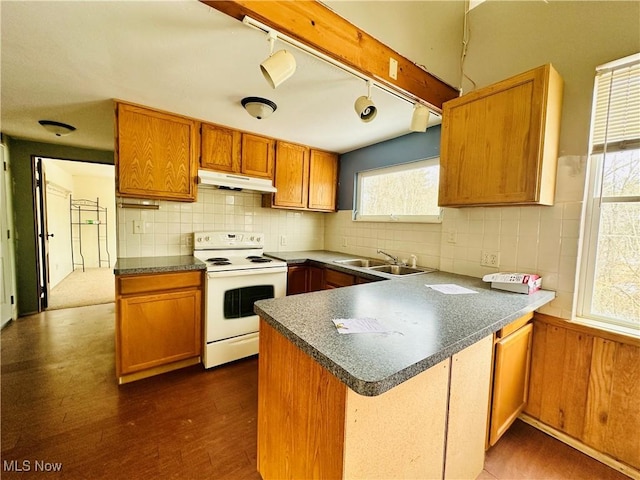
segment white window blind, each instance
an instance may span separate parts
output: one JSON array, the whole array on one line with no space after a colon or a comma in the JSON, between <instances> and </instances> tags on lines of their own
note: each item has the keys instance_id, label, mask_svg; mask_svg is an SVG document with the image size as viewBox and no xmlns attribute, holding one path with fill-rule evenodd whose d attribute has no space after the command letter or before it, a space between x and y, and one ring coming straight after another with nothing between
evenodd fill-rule
<instances>
[{"instance_id":1,"label":"white window blind","mask_svg":"<svg viewBox=\"0 0 640 480\"><path fill-rule=\"evenodd\" d=\"M595 115L593 120L592 153L600 153L605 150L610 151L640 147L640 54L636 54L618 61L601 66L596 71L596 88Z\"/></svg>"},{"instance_id":2,"label":"white window blind","mask_svg":"<svg viewBox=\"0 0 640 480\"><path fill-rule=\"evenodd\" d=\"M597 68L592 119L591 152L589 163L588 185L585 191L585 210L576 311L578 317L599 327L640 336L640 53Z\"/></svg>"}]
</instances>

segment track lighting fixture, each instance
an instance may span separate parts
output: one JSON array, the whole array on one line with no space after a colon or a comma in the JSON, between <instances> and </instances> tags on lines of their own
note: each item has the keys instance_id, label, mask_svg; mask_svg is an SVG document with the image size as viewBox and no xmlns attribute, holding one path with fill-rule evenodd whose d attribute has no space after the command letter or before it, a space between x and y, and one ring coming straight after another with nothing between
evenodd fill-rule
<instances>
[{"instance_id":1,"label":"track lighting fixture","mask_svg":"<svg viewBox=\"0 0 640 480\"><path fill-rule=\"evenodd\" d=\"M377 109L375 105L371 99L371 82L367 80L367 87L368 91L367 96L361 96L356 99L354 106L355 110L359 117L362 122L367 123L373 120L377 114Z\"/></svg>"},{"instance_id":2,"label":"track lighting fixture","mask_svg":"<svg viewBox=\"0 0 640 480\"><path fill-rule=\"evenodd\" d=\"M260 64L260 68L263 75L271 87L275 89L294 74L296 69L296 63L294 55L286 50L280 50L273 53L275 41L277 37L276 32L269 31L266 36L270 46L270 54L268 58Z\"/></svg>"},{"instance_id":3,"label":"track lighting fixture","mask_svg":"<svg viewBox=\"0 0 640 480\"><path fill-rule=\"evenodd\" d=\"M425 132L427 128L429 119L430 113L429 109L422 104L416 103L414 107L411 123L410 130L416 132Z\"/></svg>"},{"instance_id":4,"label":"track lighting fixture","mask_svg":"<svg viewBox=\"0 0 640 480\"><path fill-rule=\"evenodd\" d=\"M75 131L77 128L71 125L55 121L49 120L39 120L38 123L44 127L47 131L53 134L58 137L65 136Z\"/></svg>"},{"instance_id":5,"label":"track lighting fixture","mask_svg":"<svg viewBox=\"0 0 640 480\"><path fill-rule=\"evenodd\" d=\"M250 115L258 119L263 119L268 117L277 109L277 105L273 102L267 99L260 97L246 97L241 100L242 105Z\"/></svg>"}]
</instances>

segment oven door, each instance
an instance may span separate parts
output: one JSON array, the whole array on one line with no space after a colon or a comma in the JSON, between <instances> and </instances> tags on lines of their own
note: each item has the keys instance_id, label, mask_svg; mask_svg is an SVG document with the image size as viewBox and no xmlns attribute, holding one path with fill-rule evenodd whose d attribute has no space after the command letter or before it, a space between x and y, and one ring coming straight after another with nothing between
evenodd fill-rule
<instances>
[{"instance_id":1,"label":"oven door","mask_svg":"<svg viewBox=\"0 0 640 480\"><path fill-rule=\"evenodd\" d=\"M205 321L205 332L206 342L209 343L258 331L259 327L259 318L253 311L253 305L255 301L269 298L278 298L286 295L286 267L229 271L211 272L207 273L207 293Z\"/></svg>"}]
</instances>

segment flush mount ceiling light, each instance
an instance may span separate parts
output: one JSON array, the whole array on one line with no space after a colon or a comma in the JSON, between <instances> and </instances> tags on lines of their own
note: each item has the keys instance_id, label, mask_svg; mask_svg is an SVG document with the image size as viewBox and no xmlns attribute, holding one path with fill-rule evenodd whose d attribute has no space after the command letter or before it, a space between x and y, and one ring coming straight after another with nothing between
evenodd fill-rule
<instances>
[{"instance_id":1,"label":"flush mount ceiling light","mask_svg":"<svg viewBox=\"0 0 640 480\"><path fill-rule=\"evenodd\" d=\"M425 132L427 128L429 119L430 113L429 109L423 105L416 103L414 107L411 123L410 130L416 132Z\"/></svg>"},{"instance_id":2,"label":"flush mount ceiling light","mask_svg":"<svg viewBox=\"0 0 640 480\"><path fill-rule=\"evenodd\" d=\"M293 54L286 50L280 50L273 53L275 41L277 37L276 32L270 31L266 35L270 46L270 54L268 58L260 64L260 68L263 75L269 84L274 89L288 79L295 73L296 67L296 62Z\"/></svg>"},{"instance_id":3,"label":"flush mount ceiling light","mask_svg":"<svg viewBox=\"0 0 640 480\"><path fill-rule=\"evenodd\" d=\"M377 109L372 100L371 99L371 82L367 80L367 85L368 91L367 96L361 96L356 99L354 106L355 110L362 122L367 123L373 120L377 114Z\"/></svg>"},{"instance_id":4,"label":"flush mount ceiling light","mask_svg":"<svg viewBox=\"0 0 640 480\"><path fill-rule=\"evenodd\" d=\"M47 131L59 137L68 135L69 134L76 130L76 127L63 123L55 121L47 120L39 120L38 123L44 127Z\"/></svg>"},{"instance_id":5,"label":"flush mount ceiling light","mask_svg":"<svg viewBox=\"0 0 640 480\"><path fill-rule=\"evenodd\" d=\"M246 97L241 100L242 105L250 115L258 119L263 119L268 117L277 109L277 105L273 102L267 99L260 97Z\"/></svg>"}]
</instances>

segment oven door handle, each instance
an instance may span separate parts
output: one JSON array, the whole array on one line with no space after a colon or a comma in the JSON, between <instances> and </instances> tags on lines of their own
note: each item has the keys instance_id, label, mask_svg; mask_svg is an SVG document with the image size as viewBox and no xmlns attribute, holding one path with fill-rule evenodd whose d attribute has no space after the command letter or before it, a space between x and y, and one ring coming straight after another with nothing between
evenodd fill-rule
<instances>
[{"instance_id":1,"label":"oven door handle","mask_svg":"<svg viewBox=\"0 0 640 480\"><path fill-rule=\"evenodd\" d=\"M250 269L228 270L222 271L208 272L207 274L209 278L214 278L236 276L257 275L261 275L277 273L287 273L287 266L283 266L281 267L276 267L261 269Z\"/></svg>"}]
</instances>

